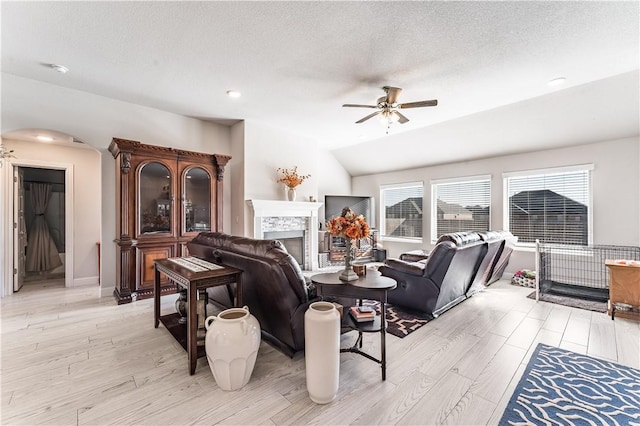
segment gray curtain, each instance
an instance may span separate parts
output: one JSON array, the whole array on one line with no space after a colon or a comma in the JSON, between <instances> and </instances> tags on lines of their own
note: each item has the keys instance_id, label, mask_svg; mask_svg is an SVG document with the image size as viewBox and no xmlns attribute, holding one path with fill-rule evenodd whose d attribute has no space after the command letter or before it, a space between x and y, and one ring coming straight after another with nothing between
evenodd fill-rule
<instances>
[{"instance_id":1,"label":"gray curtain","mask_svg":"<svg viewBox=\"0 0 640 426\"><path fill-rule=\"evenodd\" d=\"M28 238L26 261L26 271L46 271L54 269L62 265L55 243L49 231L45 216L52 190L52 185L48 184L34 183L30 183L30 192L31 204L34 210L35 216Z\"/></svg>"}]
</instances>

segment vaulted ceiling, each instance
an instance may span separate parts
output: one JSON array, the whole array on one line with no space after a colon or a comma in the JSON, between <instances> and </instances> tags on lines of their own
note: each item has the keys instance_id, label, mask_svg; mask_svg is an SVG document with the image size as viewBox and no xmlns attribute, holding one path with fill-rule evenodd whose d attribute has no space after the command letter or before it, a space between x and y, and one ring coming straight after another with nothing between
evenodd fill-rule
<instances>
[{"instance_id":1,"label":"vaulted ceiling","mask_svg":"<svg viewBox=\"0 0 640 426\"><path fill-rule=\"evenodd\" d=\"M525 2L312 2L2 2L2 72L224 124L250 119L314 138L328 147L353 175L638 135L639 6L639 2ZM342 108L343 103L374 104L385 84L403 88L399 102L438 99L439 106L402 110L411 121L386 127L374 119L355 125L370 109ZM61 64L70 69L65 75L52 71L48 64ZM565 85L550 87L547 81L565 76ZM229 89L241 91L242 97L233 100L225 94ZM356 153L373 152L371 161L363 162Z\"/></svg>"}]
</instances>

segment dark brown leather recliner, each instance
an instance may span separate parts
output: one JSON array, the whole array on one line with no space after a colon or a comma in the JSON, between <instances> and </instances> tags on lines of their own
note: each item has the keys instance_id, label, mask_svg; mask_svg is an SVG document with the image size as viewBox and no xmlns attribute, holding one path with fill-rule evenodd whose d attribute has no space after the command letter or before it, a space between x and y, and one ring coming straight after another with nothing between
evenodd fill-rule
<instances>
[{"instance_id":1,"label":"dark brown leather recliner","mask_svg":"<svg viewBox=\"0 0 640 426\"><path fill-rule=\"evenodd\" d=\"M500 246L494 258L494 260L486 277L485 285L489 285L501 278L509 262L512 253L518 240L518 237L513 235L511 232L502 230L503 231L492 231L499 235L499 237L503 242Z\"/></svg>"},{"instance_id":2,"label":"dark brown leather recliner","mask_svg":"<svg viewBox=\"0 0 640 426\"><path fill-rule=\"evenodd\" d=\"M243 270L242 280L243 286L243 302L260 323L264 340L290 356L304 348L304 315L311 302L308 295L304 277L298 264L292 256L288 254L281 242L276 240L259 240L213 232L201 233L187 244L189 254ZM207 289L210 300L223 307L232 307L231 295L235 293L235 284L231 288L217 287Z\"/></svg>"},{"instance_id":3,"label":"dark brown leather recliner","mask_svg":"<svg viewBox=\"0 0 640 426\"><path fill-rule=\"evenodd\" d=\"M480 265L472 283L466 293L466 296L469 297L478 292L484 290L494 270L495 265L503 250L505 243L506 234L512 235L507 231L480 231L477 232L481 239L486 244L487 248L485 255Z\"/></svg>"},{"instance_id":4,"label":"dark brown leather recliner","mask_svg":"<svg viewBox=\"0 0 640 426\"><path fill-rule=\"evenodd\" d=\"M394 305L435 317L464 300L468 291L485 256L487 250L487 246L476 232L462 232L442 235L427 259L416 262L408 262L397 259L387 259L384 265L379 268L383 276L394 278L398 283L397 288L388 293L388 302Z\"/></svg>"}]
</instances>

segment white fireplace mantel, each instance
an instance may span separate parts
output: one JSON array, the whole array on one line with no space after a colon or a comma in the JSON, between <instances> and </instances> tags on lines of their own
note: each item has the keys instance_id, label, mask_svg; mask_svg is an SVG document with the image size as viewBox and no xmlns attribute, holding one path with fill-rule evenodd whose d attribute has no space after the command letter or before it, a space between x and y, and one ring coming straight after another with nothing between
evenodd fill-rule
<instances>
[{"instance_id":1,"label":"white fireplace mantel","mask_svg":"<svg viewBox=\"0 0 640 426\"><path fill-rule=\"evenodd\" d=\"M253 239L264 239L263 222L263 218L276 217L304 217L309 218L309 232L306 239L310 255L310 265L312 270L318 269L319 265L318 258L318 233L311 231L319 229L318 210L324 204L319 202L289 201L267 200L248 200L249 205L253 211Z\"/></svg>"},{"instance_id":2,"label":"white fireplace mantel","mask_svg":"<svg viewBox=\"0 0 640 426\"><path fill-rule=\"evenodd\" d=\"M316 202L265 200L249 200L249 205L253 208L254 216L265 217L317 217L319 208L321 207L323 203Z\"/></svg>"}]
</instances>

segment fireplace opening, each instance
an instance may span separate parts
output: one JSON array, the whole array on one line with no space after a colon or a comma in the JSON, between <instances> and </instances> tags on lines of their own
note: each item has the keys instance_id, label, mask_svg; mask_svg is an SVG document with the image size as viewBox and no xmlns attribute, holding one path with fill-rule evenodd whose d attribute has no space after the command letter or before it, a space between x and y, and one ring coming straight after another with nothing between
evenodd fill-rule
<instances>
[{"instance_id":1,"label":"fireplace opening","mask_svg":"<svg viewBox=\"0 0 640 426\"><path fill-rule=\"evenodd\" d=\"M277 240L281 241L290 255L297 261L301 269L305 269L305 230L296 230L294 231L276 231L264 232L263 239Z\"/></svg>"}]
</instances>

